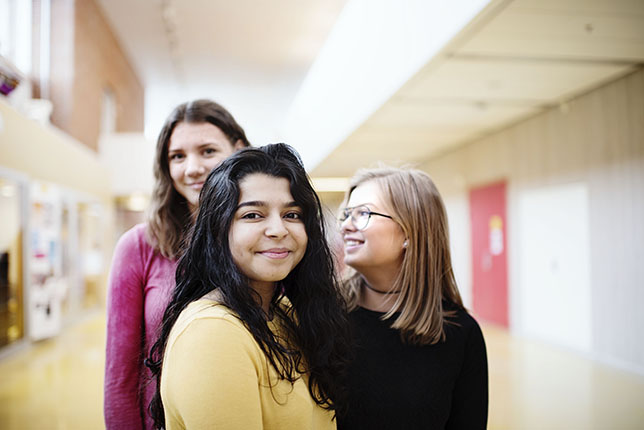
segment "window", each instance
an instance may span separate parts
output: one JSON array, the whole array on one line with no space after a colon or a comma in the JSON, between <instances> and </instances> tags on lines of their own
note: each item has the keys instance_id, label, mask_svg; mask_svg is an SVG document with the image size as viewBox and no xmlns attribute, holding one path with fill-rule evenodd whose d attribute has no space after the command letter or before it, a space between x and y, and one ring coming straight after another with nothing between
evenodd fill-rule
<instances>
[{"instance_id":1,"label":"window","mask_svg":"<svg viewBox=\"0 0 644 430\"><path fill-rule=\"evenodd\" d=\"M32 42L33 20L32 2L23 0L0 0L0 54L6 58L16 66L23 74L28 75L32 73Z\"/></svg>"}]
</instances>

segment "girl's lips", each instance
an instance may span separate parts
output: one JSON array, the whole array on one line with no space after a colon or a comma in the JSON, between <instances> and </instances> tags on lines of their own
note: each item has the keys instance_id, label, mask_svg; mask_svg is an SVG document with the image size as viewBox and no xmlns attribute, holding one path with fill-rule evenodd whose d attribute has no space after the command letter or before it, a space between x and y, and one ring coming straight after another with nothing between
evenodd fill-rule
<instances>
[{"instance_id":1,"label":"girl's lips","mask_svg":"<svg viewBox=\"0 0 644 430\"><path fill-rule=\"evenodd\" d=\"M350 252L357 249L358 248L364 244L364 241L358 239L352 238L344 238L344 248L345 252Z\"/></svg>"},{"instance_id":2,"label":"girl's lips","mask_svg":"<svg viewBox=\"0 0 644 430\"><path fill-rule=\"evenodd\" d=\"M189 184L189 187L195 189L199 189L199 190L203 187L204 183L205 182L199 182L195 183Z\"/></svg>"},{"instance_id":3,"label":"girl's lips","mask_svg":"<svg viewBox=\"0 0 644 430\"><path fill-rule=\"evenodd\" d=\"M268 258L275 259L281 259L285 258L289 255L290 251L286 249L271 249L263 251L262 251L258 253Z\"/></svg>"},{"instance_id":4,"label":"girl's lips","mask_svg":"<svg viewBox=\"0 0 644 430\"><path fill-rule=\"evenodd\" d=\"M359 245L364 243L364 240L360 239L360 238L348 236L344 236L343 239L345 246L350 246Z\"/></svg>"}]
</instances>

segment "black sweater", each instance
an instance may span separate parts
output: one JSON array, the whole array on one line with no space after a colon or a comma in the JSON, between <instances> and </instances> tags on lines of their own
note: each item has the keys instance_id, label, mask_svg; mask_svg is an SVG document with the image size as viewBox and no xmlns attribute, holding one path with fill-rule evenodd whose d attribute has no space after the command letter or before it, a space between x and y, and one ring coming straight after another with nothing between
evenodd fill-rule
<instances>
[{"instance_id":1,"label":"black sweater","mask_svg":"<svg viewBox=\"0 0 644 430\"><path fill-rule=\"evenodd\" d=\"M382 313L358 308L350 314L356 345L356 356L351 365L348 383L349 392L348 407L338 418L338 430L374 429L461 429L474 430L486 428L488 408L488 374L485 344L479 325L467 312L460 310L452 321L459 325L446 324L446 341L434 345L416 346L403 343L399 331L389 328L393 319L381 321Z\"/></svg>"}]
</instances>

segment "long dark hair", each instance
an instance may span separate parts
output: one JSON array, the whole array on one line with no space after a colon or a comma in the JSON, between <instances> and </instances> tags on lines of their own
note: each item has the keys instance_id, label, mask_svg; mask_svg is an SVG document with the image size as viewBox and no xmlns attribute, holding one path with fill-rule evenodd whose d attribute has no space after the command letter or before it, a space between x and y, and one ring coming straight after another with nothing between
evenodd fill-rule
<instances>
[{"instance_id":1,"label":"long dark hair","mask_svg":"<svg viewBox=\"0 0 644 430\"><path fill-rule=\"evenodd\" d=\"M175 190L169 170L168 157L168 146L175 127L181 122L194 123L209 123L219 128L228 139L232 147L239 141L245 146L250 146L243 129L225 108L211 100L202 99L181 104L175 108L166 120L157 140L154 167L155 184L148 215L148 224L147 233L151 244L163 255L168 258L175 258L179 252L187 227L190 223L191 217L189 206L185 198Z\"/></svg>"},{"instance_id":2,"label":"long dark hair","mask_svg":"<svg viewBox=\"0 0 644 430\"><path fill-rule=\"evenodd\" d=\"M335 410L343 393L338 381L343 380L350 349L346 308L334 272L332 254L325 239L325 230L320 202L310 183L297 153L286 144L274 144L258 148L246 148L232 155L210 173L202 190L198 212L187 249L179 261L176 276L176 288L164 315L159 338L152 348L147 363L156 379L156 393L150 405L151 414L157 426L164 426L164 410L160 394L161 367L167 340L173 324L187 305L215 289L220 292L220 302L236 314L249 330L273 367L282 379L294 382L300 373L308 375L308 389L315 402L326 409ZM283 326L286 336L282 343L268 327L265 314L258 302L257 295L234 262L230 250L228 233L239 201L239 183L246 175L260 173L289 180L291 196L302 210L302 217L308 239L306 250L301 261L277 287L270 306L273 313ZM290 306L278 305L283 297L288 299Z\"/></svg>"}]
</instances>

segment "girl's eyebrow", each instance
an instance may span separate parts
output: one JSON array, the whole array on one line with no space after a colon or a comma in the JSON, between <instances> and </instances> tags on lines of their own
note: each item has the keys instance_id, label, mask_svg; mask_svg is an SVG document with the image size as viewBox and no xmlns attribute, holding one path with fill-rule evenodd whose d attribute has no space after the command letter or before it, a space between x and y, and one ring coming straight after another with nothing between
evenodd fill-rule
<instances>
[{"instance_id":1,"label":"girl's eyebrow","mask_svg":"<svg viewBox=\"0 0 644 430\"><path fill-rule=\"evenodd\" d=\"M197 149L201 149L205 147L212 146L218 146L218 143L213 141L214 142L205 142L197 146ZM184 148L179 148L177 149L168 149L168 153L179 152L183 152L184 150Z\"/></svg>"},{"instance_id":2,"label":"girl's eyebrow","mask_svg":"<svg viewBox=\"0 0 644 430\"><path fill-rule=\"evenodd\" d=\"M347 209L354 209L358 207L365 206L371 206L376 207L378 206L372 203L368 202L366 203L364 203L349 207L344 208Z\"/></svg>"},{"instance_id":3,"label":"girl's eyebrow","mask_svg":"<svg viewBox=\"0 0 644 430\"><path fill-rule=\"evenodd\" d=\"M262 201L246 201L248 202L243 202L238 205L237 208L238 209L249 206L261 207L266 206L266 203Z\"/></svg>"},{"instance_id":4,"label":"girl's eyebrow","mask_svg":"<svg viewBox=\"0 0 644 430\"><path fill-rule=\"evenodd\" d=\"M248 202L244 202L240 203L237 207L237 210L243 207L253 206L254 207L264 207L268 206L266 202L262 201L246 201ZM294 201L292 201L284 205L284 207L299 207L299 205Z\"/></svg>"}]
</instances>

